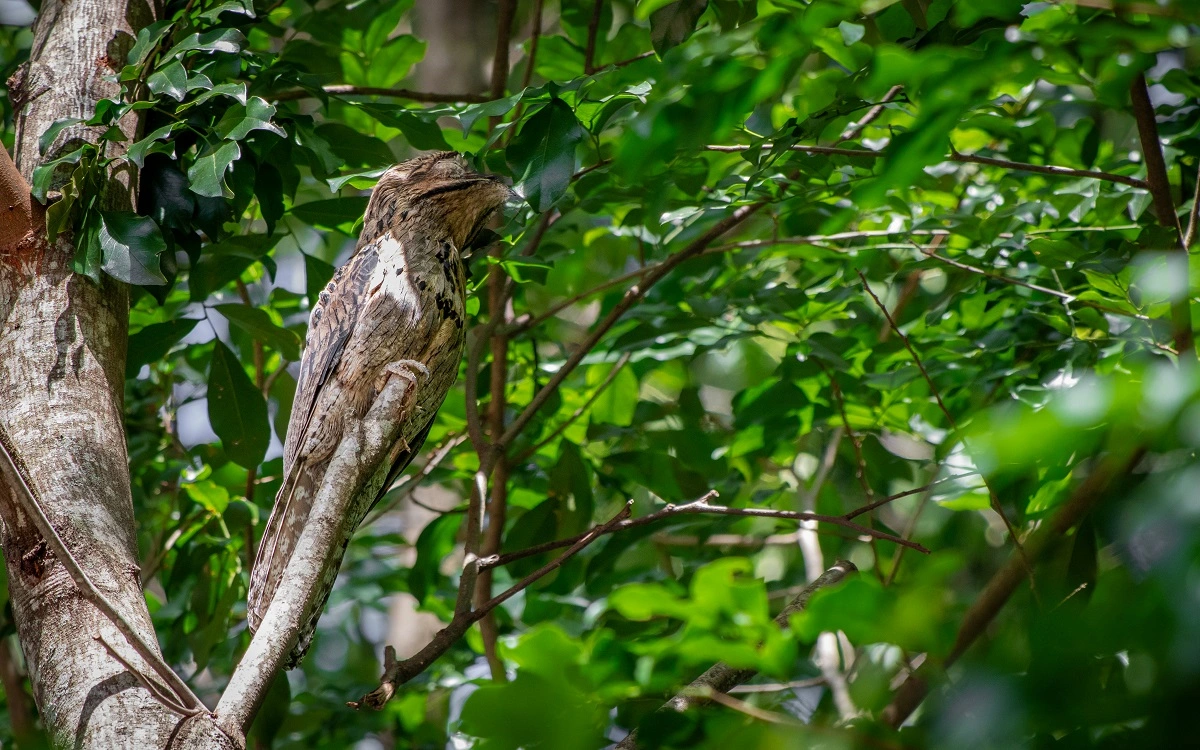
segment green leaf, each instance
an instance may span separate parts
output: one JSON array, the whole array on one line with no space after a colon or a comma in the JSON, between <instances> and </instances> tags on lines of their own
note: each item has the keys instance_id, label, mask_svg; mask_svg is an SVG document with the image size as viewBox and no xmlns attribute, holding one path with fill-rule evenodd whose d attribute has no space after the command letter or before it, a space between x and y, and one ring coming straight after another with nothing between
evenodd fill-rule
<instances>
[{"instance_id":1,"label":"green leaf","mask_svg":"<svg viewBox=\"0 0 1200 750\"><path fill-rule=\"evenodd\" d=\"M505 259L498 262L517 283L528 283L545 284L548 274L553 268L552 264L540 263L514 259Z\"/></svg>"},{"instance_id":2,"label":"green leaf","mask_svg":"<svg viewBox=\"0 0 1200 750\"><path fill-rule=\"evenodd\" d=\"M435 121L421 117L411 111L399 106L375 104L362 104L361 109L377 119L382 123L399 129L413 148L423 150L446 150L450 149L440 128Z\"/></svg>"},{"instance_id":3,"label":"green leaf","mask_svg":"<svg viewBox=\"0 0 1200 750\"><path fill-rule=\"evenodd\" d=\"M544 107L526 121L506 151L508 162L518 180L518 189L537 212L544 212L566 193L576 168L576 147L586 134L567 102L555 97Z\"/></svg>"},{"instance_id":4,"label":"green leaf","mask_svg":"<svg viewBox=\"0 0 1200 750\"><path fill-rule=\"evenodd\" d=\"M253 6L253 0L226 0L217 5L199 14L199 17L213 22L217 22L219 16L223 13L229 13L235 15L241 15L253 18L255 17L255 12Z\"/></svg>"},{"instance_id":5,"label":"green leaf","mask_svg":"<svg viewBox=\"0 0 1200 750\"><path fill-rule=\"evenodd\" d=\"M213 429L221 440L225 453L235 462L247 468L253 468L262 462L270 442L270 431L266 402L262 394L246 374L234 353L223 342L215 341L208 379L208 416Z\"/></svg>"},{"instance_id":6,"label":"green leaf","mask_svg":"<svg viewBox=\"0 0 1200 750\"><path fill-rule=\"evenodd\" d=\"M190 333L200 321L199 319L185 319L181 318L146 326L129 337L126 365L127 376L136 375L142 366L158 361L166 355L174 345Z\"/></svg>"},{"instance_id":7,"label":"green leaf","mask_svg":"<svg viewBox=\"0 0 1200 750\"><path fill-rule=\"evenodd\" d=\"M84 118L66 118L55 121L38 139L39 154L44 155L59 133L66 128L84 122Z\"/></svg>"},{"instance_id":8,"label":"green leaf","mask_svg":"<svg viewBox=\"0 0 1200 750\"><path fill-rule=\"evenodd\" d=\"M178 60L173 60L147 78L147 84L153 94L164 94L182 102L188 91L188 72Z\"/></svg>"},{"instance_id":9,"label":"green leaf","mask_svg":"<svg viewBox=\"0 0 1200 750\"><path fill-rule=\"evenodd\" d=\"M669 50L687 40L695 30L697 23L707 7L707 0L680 0L662 6L649 15L651 28L651 38L655 51L661 56Z\"/></svg>"},{"instance_id":10,"label":"green leaf","mask_svg":"<svg viewBox=\"0 0 1200 750\"><path fill-rule=\"evenodd\" d=\"M246 38L239 30L226 28L203 33L195 33L190 35L170 49L162 58L167 59L181 55L185 52L197 50L209 52L238 53L246 43Z\"/></svg>"},{"instance_id":11,"label":"green leaf","mask_svg":"<svg viewBox=\"0 0 1200 750\"><path fill-rule=\"evenodd\" d=\"M174 154L174 145L164 140L170 137L178 123L170 123L154 131L140 140L130 145L126 153L127 158L140 168L144 166L145 157L152 153Z\"/></svg>"},{"instance_id":12,"label":"green leaf","mask_svg":"<svg viewBox=\"0 0 1200 750\"><path fill-rule=\"evenodd\" d=\"M294 206L291 211L292 215L301 221L312 226L336 230L351 236L355 224L362 219L369 199L364 196L342 197L310 202Z\"/></svg>"},{"instance_id":13,"label":"green leaf","mask_svg":"<svg viewBox=\"0 0 1200 750\"><path fill-rule=\"evenodd\" d=\"M270 132L281 137L286 137L286 133L271 121L277 109L260 97L249 97L246 104L230 108L216 127L218 134L224 139L234 141L242 140L254 130L262 130Z\"/></svg>"},{"instance_id":14,"label":"green leaf","mask_svg":"<svg viewBox=\"0 0 1200 750\"><path fill-rule=\"evenodd\" d=\"M101 212L98 236L102 253L102 268L108 275L127 283L139 285L152 285L165 284L166 280L159 268L159 255L167 248L158 225L151 219L128 213Z\"/></svg>"},{"instance_id":15,"label":"green leaf","mask_svg":"<svg viewBox=\"0 0 1200 750\"><path fill-rule=\"evenodd\" d=\"M235 142L226 142L197 160L187 171L191 190L200 196L219 198L233 198L233 193L225 183L225 174L234 160L240 156L240 146Z\"/></svg>"},{"instance_id":16,"label":"green leaf","mask_svg":"<svg viewBox=\"0 0 1200 750\"><path fill-rule=\"evenodd\" d=\"M288 361L299 361L301 340L297 334L276 324L266 311L242 304L233 303L213 306L214 308L235 325L245 331L253 337L273 347Z\"/></svg>"},{"instance_id":17,"label":"green leaf","mask_svg":"<svg viewBox=\"0 0 1200 750\"><path fill-rule=\"evenodd\" d=\"M639 386L637 378L628 367L623 367L610 384L596 399L591 408L591 417L593 421L625 426L632 425L638 400ZM599 374L601 369L594 366L589 372L588 383L597 388L607 374Z\"/></svg>"},{"instance_id":18,"label":"green leaf","mask_svg":"<svg viewBox=\"0 0 1200 750\"><path fill-rule=\"evenodd\" d=\"M171 29L173 25L171 21L165 19L152 22L138 31L135 43L131 48L127 56L127 64L135 66L141 65L151 51Z\"/></svg>"}]
</instances>

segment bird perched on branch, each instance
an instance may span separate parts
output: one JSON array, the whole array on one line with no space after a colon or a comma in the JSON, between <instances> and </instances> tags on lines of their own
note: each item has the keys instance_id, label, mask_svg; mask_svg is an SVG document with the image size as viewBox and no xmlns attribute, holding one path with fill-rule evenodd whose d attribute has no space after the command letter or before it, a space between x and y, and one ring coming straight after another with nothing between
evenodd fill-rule
<instances>
[{"instance_id":1,"label":"bird perched on branch","mask_svg":"<svg viewBox=\"0 0 1200 750\"><path fill-rule=\"evenodd\" d=\"M476 173L453 151L423 156L392 167L379 179L367 206L362 233L354 255L336 273L313 307L285 444L284 477L252 568L247 610L251 631L260 625L305 525L313 521L309 515L330 459L349 428L362 419L391 376L409 381L394 460L383 486L370 501L352 505L353 522L339 525L348 530L322 575L320 592L286 664L294 668L307 650L354 529L412 459L425 440L436 413L457 376L464 343L465 275L460 253L480 231L489 217L514 194L496 178ZM364 488L346 488L342 491L359 493Z\"/></svg>"}]
</instances>

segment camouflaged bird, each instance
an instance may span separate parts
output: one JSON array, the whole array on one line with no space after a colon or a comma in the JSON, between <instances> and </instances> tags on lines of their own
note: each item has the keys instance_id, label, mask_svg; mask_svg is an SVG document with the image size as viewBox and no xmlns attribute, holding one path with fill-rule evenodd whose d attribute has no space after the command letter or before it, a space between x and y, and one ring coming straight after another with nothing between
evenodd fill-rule
<instances>
[{"instance_id":1,"label":"camouflaged bird","mask_svg":"<svg viewBox=\"0 0 1200 750\"><path fill-rule=\"evenodd\" d=\"M347 428L364 416L391 376L405 377L416 389L406 396L399 441L390 454L397 456L371 501L352 504L352 523L339 523L346 533L322 576L320 592L288 660L287 669L299 663L308 648L354 529L422 447L436 413L457 376L464 343L465 275L460 253L513 193L497 179L473 172L455 152L440 152L411 160L388 169L375 187L366 210L363 229L354 255L338 270L312 310L284 451L284 479L267 524L251 574L247 615L252 632L260 625L308 518L327 467ZM384 466L371 473L377 483Z\"/></svg>"}]
</instances>

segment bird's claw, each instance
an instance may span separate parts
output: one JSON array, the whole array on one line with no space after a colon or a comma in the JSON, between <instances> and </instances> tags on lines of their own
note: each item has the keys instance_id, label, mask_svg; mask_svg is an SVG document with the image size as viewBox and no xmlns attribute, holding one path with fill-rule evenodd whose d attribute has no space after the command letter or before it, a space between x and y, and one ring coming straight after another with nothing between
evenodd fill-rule
<instances>
[{"instance_id":1,"label":"bird's claw","mask_svg":"<svg viewBox=\"0 0 1200 750\"><path fill-rule=\"evenodd\" d=\"M430 374L429 368L423 363L419 361L406 359L390 363L384 369L385 373L389 375L395 375L407 381L410 387L416 387L418 384L418 374L428 378Z\"/></svg>"}]
</instances>

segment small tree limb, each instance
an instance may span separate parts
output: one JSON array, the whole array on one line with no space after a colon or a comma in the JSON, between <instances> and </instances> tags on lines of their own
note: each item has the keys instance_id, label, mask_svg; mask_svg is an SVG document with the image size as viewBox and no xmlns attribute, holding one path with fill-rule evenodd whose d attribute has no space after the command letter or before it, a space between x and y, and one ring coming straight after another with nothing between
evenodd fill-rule
<instances>
[{"instance_id":1,"label":"small tree limb","mask_svg":"<svg viewBox=\"0 0 1200 750\"><path fill-rule=\"evenodd\" d=\"M1026 540L1023 556L1015 551L1000 569L994 574L963 618L953 647L944 660L937 664L928 659L899 686L891 702L881 714L883 721L895 728L901 726L923 701L929 691L931 683L940 681L945 673L986 630L1025 577L1027 566L1038 560L1071 529L1078 525L1089 512L1107 495L1110 485L1119 478L1128 475L1144 454L1144 449L1138 448L1123 457L1111 457L1094 470L1047 523L1040 525Z\"/></svg>"}]
</instances>

